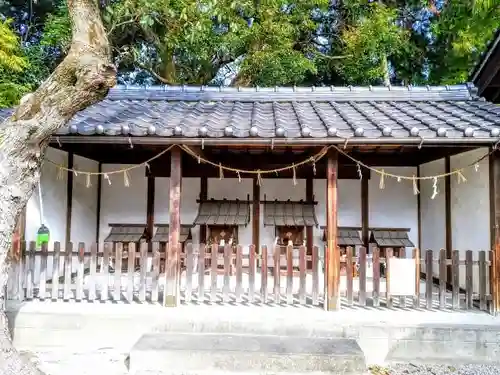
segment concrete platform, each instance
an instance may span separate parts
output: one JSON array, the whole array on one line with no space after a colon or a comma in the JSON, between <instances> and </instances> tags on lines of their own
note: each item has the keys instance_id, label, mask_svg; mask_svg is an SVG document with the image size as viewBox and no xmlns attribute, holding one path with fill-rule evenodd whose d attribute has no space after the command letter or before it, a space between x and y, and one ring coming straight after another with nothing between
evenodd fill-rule
<instances>
[{"instance_id":1,"label":"concrete platform","mask_svg":"<svg viewBox=\"0 0 500 375\"><path fill-rule=\"evenodd\" d=\"M307 373L324 374L328 373L360 375L367 371L362 350L354 339L301 338L297 337L253 335L188 333L157 333L143 335L132 349L130 355L130 373L135 374L148 372L162 374L188 373L197 374L204 372L229 374L234 373L260 374L293 373Z\"/></svg>"}]
</instances>

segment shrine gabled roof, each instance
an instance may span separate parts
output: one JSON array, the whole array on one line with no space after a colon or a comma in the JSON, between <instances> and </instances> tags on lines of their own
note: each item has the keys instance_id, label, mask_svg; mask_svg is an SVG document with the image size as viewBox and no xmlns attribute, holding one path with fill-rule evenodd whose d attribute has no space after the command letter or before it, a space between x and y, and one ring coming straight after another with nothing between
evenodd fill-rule
<instances>
[{"instance_id":1,"label":"shrine gabled roof","mask_svg":"<svg viewBox=\"0 0 500 375\"><path fill-rule=\"evenodd\" d=\"M362 142L369 140L382 143L404 139L432 139L436 144L445 141L495 143L500 135L500 107L477 97L475 88L469 84L456 86L412 87L397 86L387 87L231 88L182 86L130 87L119 86L112 89L104 100L78 113L57 135L87 142L109 136L158 138L207 139L253 138L290 140L307 138L330 142L349 138ZM13 110L0 110L0 120L9 115Z\"/></svg>"}]
</instances>

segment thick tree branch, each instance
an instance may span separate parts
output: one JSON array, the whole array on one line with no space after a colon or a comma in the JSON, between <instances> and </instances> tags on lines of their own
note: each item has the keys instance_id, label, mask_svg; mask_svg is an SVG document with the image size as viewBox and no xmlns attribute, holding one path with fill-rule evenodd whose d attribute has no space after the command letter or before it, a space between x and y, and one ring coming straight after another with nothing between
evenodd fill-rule
<instances>
[{"instance_id":1,"label":"thick tree branch","mask_svg":"<svg viewBox=\"0 0 500 375\"><path fill-rule=\"evenodd\" d=\"M0 127L0 298L7 280L8 270L6 258L11 245L11 241L17 218L26 204L39 180L41 166L48 139L53 133L66 124L79 111L104 98L108 91L116 83L116 71L111 61L111 54L107 36L101 20L97 0L67 0L72 26L72 43L67 56L43 84L34 92L24 97L12 116L3 122ZM11 344L4 313L0 311L0 375L33 375L41 373L35 368L22 360Z\"/></svg>"}]
</instances>

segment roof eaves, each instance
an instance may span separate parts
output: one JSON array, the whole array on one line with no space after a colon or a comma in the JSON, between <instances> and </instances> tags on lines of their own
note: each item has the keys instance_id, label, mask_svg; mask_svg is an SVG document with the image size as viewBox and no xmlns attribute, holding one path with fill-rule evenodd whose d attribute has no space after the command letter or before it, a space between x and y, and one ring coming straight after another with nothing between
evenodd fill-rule
<instances>
[{"instance_id":1,"label":"roof eaves","mask_svg":"<svg viewBox=\"0 0 500 375\"><path fill-rule=\"evenodd\" d=\"M470 73L469 77L471 82L476 83L476 82L484 67L488 62L489 59L493 53L497 46L500 46L500 28L498 28L493 37L489 42L484 52L482 53L479 61L474 67Z\"/></svg>"}]
</instances>

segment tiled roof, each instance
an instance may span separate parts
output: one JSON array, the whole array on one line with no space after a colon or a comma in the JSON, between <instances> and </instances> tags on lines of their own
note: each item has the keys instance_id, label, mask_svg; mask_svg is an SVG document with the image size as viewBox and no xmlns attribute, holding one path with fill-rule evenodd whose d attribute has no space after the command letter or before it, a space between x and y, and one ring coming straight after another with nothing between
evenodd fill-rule
<instances>
[{"instance_id":1,"label":"tiled roof","mask_svg":"<svg viewBox=\"0 0 500 375\"><path fill-rule=\"evenodd\" d=\"M111 90L106 99L78 113L66 128L60 130L58 135L104 135L173 137L188 138L318 138L328 137L377 139L424 138L468 140L472 138L490 141L500 136L500 108L475 96L475 88L468 85L453 86L417 87L376 87L256 88L174 87L117 87ZM8 115L11 110L2 110L0 114L0 119Z\"/></svg>"},{"instance_id":2,"label":"tiled roof","mask_svg":"<svg viewBox=\"0 0 500 375\"><path fill-rule=\"evenodd\" d=\"M169 224L156 224L155 226L157 229L155 234L152 239L152 242L169 242ZM180 230L179 243L183 243L191 237L191 229L192 225L181 225Z\"/></svg>"},{"instance_id":3,"label":"tiled roof","mask_svg":"<svg viewBox=\"0 0 500 375\"><path fill-rule=\"evenodd\" d=\"M314 203L308 203L301 201L296 202L292 201L276 201L272 202L266 202L264 205L264 226L318 226L318 221L315 214Z\"/></svg>"},{"instance_id":4,"label":"tiled roof","mask_svg":"<svg viewBox=\"0 0 500 375\"><path fill-rule=\"evenodd\" d=\"M249 202L237 200L233 201L227 200L209 200L209 201L200 202L198 214L194 221L193 225L247 225L250 220L250 207Z\"/></svg>"},{"instance_id":5,"label":"tiled roof","mask_svg":"<svg viewBox=\"0 0 500 375\"><path fill-rule=\"evenodd\" d=\"M146 225L138 224L109 224L111 229L109 235L105 238L104 242L139 242L144 236Z\"/></svg>"}]
</instances>

